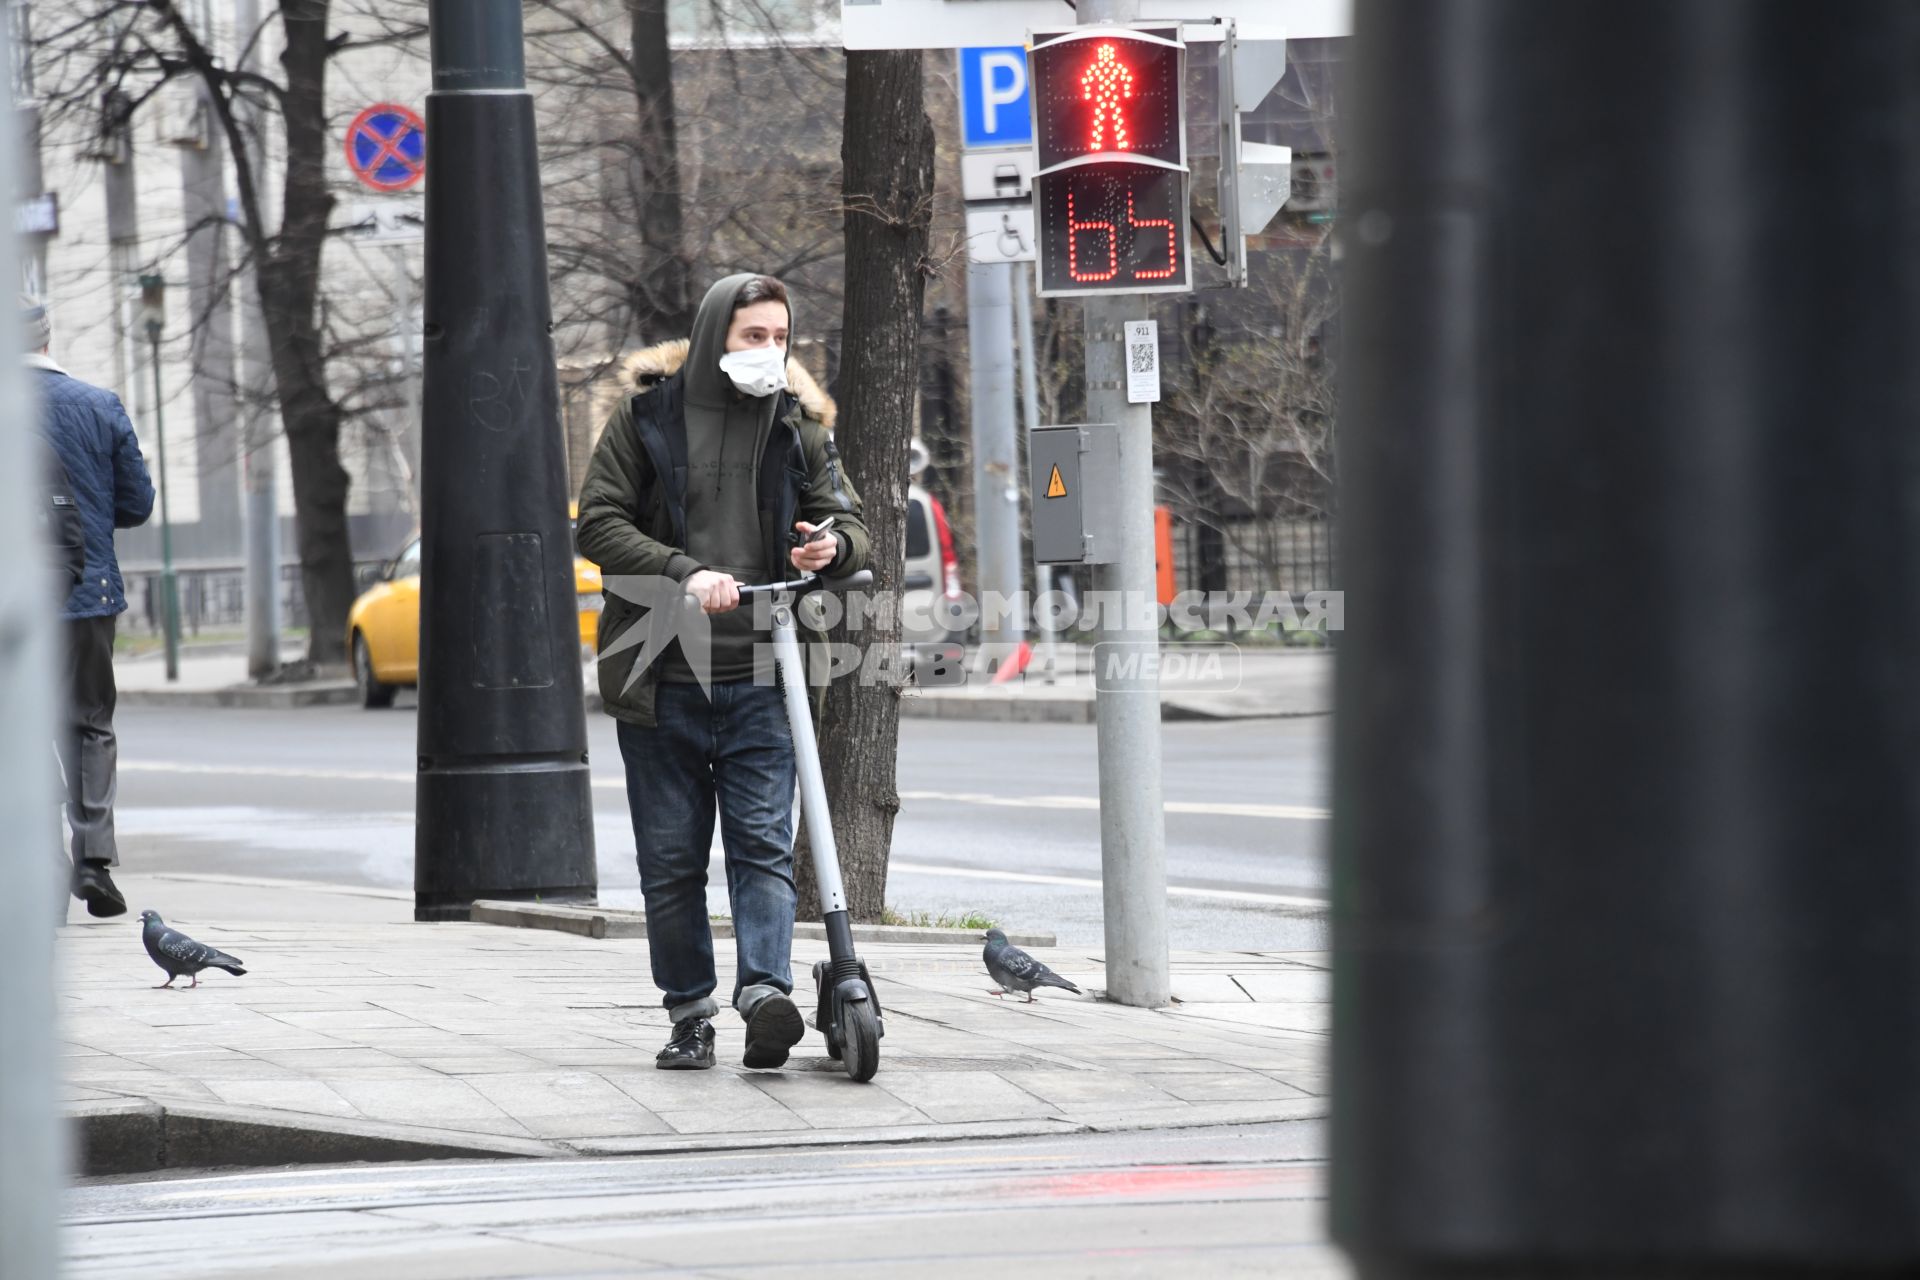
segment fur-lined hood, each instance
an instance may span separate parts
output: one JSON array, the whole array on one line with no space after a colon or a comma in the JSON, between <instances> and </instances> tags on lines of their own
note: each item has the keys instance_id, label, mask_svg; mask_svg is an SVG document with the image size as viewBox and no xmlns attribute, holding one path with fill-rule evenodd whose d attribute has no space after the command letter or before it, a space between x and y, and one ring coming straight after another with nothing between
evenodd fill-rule
<instances>
[{"instance_id":1,"label":"fur-lined hood","mask_svg":"<svg viewBox=\"0 0 1920 1280\"><path fill-rule=\"evenodd\" d=\"M685 362L690 344L688 339L675 339L635 351L623 361L620 375L623 385L633 392L646 391L677 372ZM807 415L816 419L831 432L837 417L837 404L795 358L789 356L786 366L787 379L791 389Z\"/></svg>"}]
</instances>

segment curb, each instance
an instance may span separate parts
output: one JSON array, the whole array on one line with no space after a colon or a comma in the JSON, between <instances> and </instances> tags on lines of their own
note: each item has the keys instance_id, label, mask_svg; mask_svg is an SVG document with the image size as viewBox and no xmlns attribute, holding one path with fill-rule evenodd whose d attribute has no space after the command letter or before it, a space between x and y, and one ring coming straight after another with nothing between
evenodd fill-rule
<instances>
[{"instance_id":1,"label":"curb","mask_svg":"<svg viewBox=\"0 0 1920 1280\"><path fill-rule=\"evenodd\" d=\"M645 911L484 900L473 903L468 917L471 923L509 927L546 929L596 939L634 939L647 937ZM854 924L851 931L856 942L936 945L943 944L978 945L982 938L981 930ZM1018 946L1049 948L1057 946L1057 935L1042 933L1008 934L1009 941ZM795 922L793 938L825 942L825 927L817 922ZM714 938L723 940L734 937L731 921L711 921Z\"/></svg>"},{"instance_id":2,"label":"curb","mask_svg":"<svg viewBox=\"0 0 1920 1280\"><path fill-rule=\"evenodd\" d=\"M260 1108L133 1099L120 1102L75 1102L64 1108L79 1154L77 1169L83 1177L193 1168L459 1159L541 1158L565 1154L564 1149L532 1140L494 1137L368 1120L326 1119Z\"/></svg>"},{"instance_id":3,"label":"curb","mask_svg":"<svg viewBox=\"0 0 1920 1280\"><path fill-rule=\"evenodd\" d=\"M910 694L897 699L900 718L1009 723L1094 724L1097 704L1093 698L994 696L950 696ZM283 710L356 704L361 694L352 682L328 682L302 686L262 687L239 685L207 690L123 689L117 694L120 705L146 707ZM1219 710L1163 699L1160 718L1165 722L1208 721L1313 717L1331 714L1331 708L1310 706L1275 710ZM585 705L590 714L605 710L598 693L588 693Z\"/></svg>"},{"instance_id":4,"label":"curb","mask_svg":"<svg viewBox=\"0 0 1920 1280\"><path fill-rule=\"evenodd\" d=\"M1095 699L1000 696L971 697L910 695L898 699L899 713L902 719L934 719L1013 723L1094 724L1097 716ZM1164 699L1161 705L1162 722L1205 721L1317 717L1331 714L1331 707L1302 707L1279 710L1254 709L1243 711L1216 710Z\"/></svg>"},{"instance_id":5,"label":"curb","mask_svg":"<svg viewBox=\"0 0 1920 1280\"><path fill-rule=\"evenodd\" d=\"M631 1138L577 1138L556 1142L483 1136L421 1126L317 1117L259 1107L226 1107L204 1103L163 1103L131 1097L127 1102L70 1103L65 1112L81 1155L76 1173L85 1178L194 1169L258 1169L280 1165L347 1165L351 1163L407 1163L440 1159L557 1159L627 1155L681 1155L690 1151L761 1151L1064 1136L1327 1120L1330 1104L1322 1097L1275 1103L1200 1103L1171 1116L1104 1119L1044 1117L1014 1121L961 1121L952 1125L899 1125L888 1128L782 1128L713 1134L637 1134Z\"/></svg>"},{"instance_id":6,"label":"curb","mask_svg":"<svg viewBox=\"0 0 1920 1280\"><path fill-rule=\"evenodd\" d=\"M325 682L305 685L271 686L239 685L207 690L121 689L116 697L120 705L147 707L263 709L284 710L318 706L351 705L360 697L357 687L352 682Z\"/></svg>"},{"instance_id":7,"label":"curb","mask_svg":"<svg viewBox=\"0 0 1920 1280\"><path fill-rule=\"evenodd\" d=\"M1165 1117L1130 1115L1096 1119L1057 1117L868 1128L781 1130L553 1141L494 1137L392 1123L310 1116L268 1109L136 1100L68 1104L65 1114L79 1150L78 1176L93 1177L216 1168L454 1160L540 1159L666 1155L683 1153L931 1143L1103 1133L1161 1131L1326 1119L1331 1108L1324 1097L1265 1104L1199 1104Z\"/></svg>"},{"instance_id":8,"label":"curb","mask_svg":"<svg viewBox=\"0 0 1920 1280\"><path fill-rule=\"evenodd\" d=\"M901 719L933 719L1014 723L1091 724L1095 722L1095 703L1092 699L1028 697L970 697L905 695L897 699Z\"/></svg>"}]
</instances>

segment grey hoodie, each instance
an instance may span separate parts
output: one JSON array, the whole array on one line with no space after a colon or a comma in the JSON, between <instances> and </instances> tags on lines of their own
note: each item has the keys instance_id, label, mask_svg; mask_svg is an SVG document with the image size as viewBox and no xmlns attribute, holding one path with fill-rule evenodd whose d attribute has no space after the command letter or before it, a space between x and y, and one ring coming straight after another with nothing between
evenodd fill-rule
<instances>
[{"instance_id":1,"label":"grey hoodie","mask_svg":"<svg viewBox=\"0 0 1920 1280\"><path fill-rule=\"evenodd\" d=\"M738 294L755 276L737 273L715 283L703 298L695 318L686 362L683 404L687 430L688 474L686 498L687 554L705 567L748 584L766 582L757 501L758 470L772 427L779 396L749 397L739 392L719 367ZM754 608L749 604L712 618L712 678L717 681L749 679L755 674L755 644L770 641L770 635L753 627ZM664 658L662 679L690 683L694 678L675 645Z\"/></svg>"}]
</instances>

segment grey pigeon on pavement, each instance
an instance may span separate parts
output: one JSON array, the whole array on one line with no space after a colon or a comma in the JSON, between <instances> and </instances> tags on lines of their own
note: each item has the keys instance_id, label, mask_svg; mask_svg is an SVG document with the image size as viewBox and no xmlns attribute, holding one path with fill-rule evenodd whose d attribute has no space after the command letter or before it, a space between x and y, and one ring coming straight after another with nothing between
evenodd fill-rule
<instances>
[{"instance_id":1,"label":"grey pigeon on pavement","mask_svg":"<svg viewBox=\"0 0 1920 1280\"><path fill-rule=\"evenodd\" d=\"M198 985L197 974L210 967L222 969L238 977L247 973L237 958L195 940L167 926L155 911L141 911L139 918L143 923L143 942L150 957L169 975L167 981L155 989L169 987L180 976L191 976L190 989Z\"/></svg>"},{"instance_id":2,"label":"grey pigeon on pavement","mask_svg":"<svg viewBox=\"0 0 1920 1280\"><path fill-rule=\"evenodd\" d=\"M1081 995L1080 989L1018 947L1011 944L1002 930L996 928L987 931L983 959L988 972L1003 988L991 993L999 996L1009 991L1026 993L1028 1003L1034 1002L1033 991L1036 987L1056 987Z\"/></svg>"}]
</instances>

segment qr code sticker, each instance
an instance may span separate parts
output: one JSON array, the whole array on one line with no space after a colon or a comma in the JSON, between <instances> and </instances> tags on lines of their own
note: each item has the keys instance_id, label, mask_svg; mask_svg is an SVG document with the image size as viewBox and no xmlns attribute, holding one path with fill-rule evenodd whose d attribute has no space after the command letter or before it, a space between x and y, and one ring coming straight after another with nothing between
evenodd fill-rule
<instances>
[{"instance_id":1,"label":"qr code sticker","mask_svg":"<svg viewBox=\"0 0 1920 1280\"><path fill-rule=\"evenodd\" d=\"M1154 346L1148 344L1130 345L1130 369L1133 374L1146 374L1154 372L1156 363Z\"/></svg>"}]
</instances>

